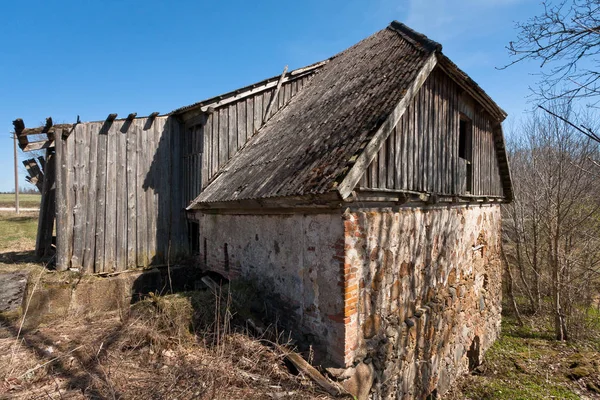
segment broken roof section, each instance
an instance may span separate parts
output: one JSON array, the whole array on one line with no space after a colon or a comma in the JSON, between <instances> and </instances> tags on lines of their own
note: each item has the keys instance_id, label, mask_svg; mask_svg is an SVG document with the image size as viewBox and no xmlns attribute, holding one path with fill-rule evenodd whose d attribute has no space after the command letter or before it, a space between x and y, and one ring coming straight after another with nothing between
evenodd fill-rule
<instances>
[{"instance_id":1,"label":"broken roof section","mask_svg":"<svg viewBox=\"0 0 600 400\"><path fill-rule=\"evenodd\" d=\"M378 148L389 132L383 128L400 118L407 104L436 64L447 70L455 80L478 100L499 123L507 116L487 94L441 53L442 45L395 21L389 27L376 33L330 59L291 102L271 118L221 170L188 208L196 208L202 204L277 197L314 195L330 192L337 193L340 199L347 197L360 175L355 169L366 168L374 147ZM506 178L510 180L507 169Z\"/></svg>"},{"instance_id":2,"label":"broken roof section","mask_svg":"<svg viewBox=\"0 0 600 400\"><path fill-rule=\"evenodd\" d=\"M280 81L284 83L287 81L310 75L314 73L329 61L328 59L288 72L284 73L244 87L189 105L178 108L170 113L174 115L183 115L195 111L206 112L211 108L215 108L257 93L277 86Z\"/></svg>"}]
</instances>

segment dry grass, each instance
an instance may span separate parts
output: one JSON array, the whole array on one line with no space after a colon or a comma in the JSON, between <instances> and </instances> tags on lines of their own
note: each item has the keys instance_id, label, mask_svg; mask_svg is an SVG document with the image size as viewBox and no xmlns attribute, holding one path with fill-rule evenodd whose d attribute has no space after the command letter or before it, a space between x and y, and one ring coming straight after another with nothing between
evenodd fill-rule
<instances>
[{"instance_id":1,"label":"dry grass","mask_svg":"<svg viewBox=\"0 0 600 400\"><path fill-rule=\"evenodd\" d=\"M209 291L187 293L162 297L154 296L136 304L125 314L110 314L87 319L68 319L18 333L22 319L0 314L0 399L276 399L330 399L305 377L290 373L283 360L283 356L266 339L253 337L241 326L235 327L236 314L228 290L216 295ZM34 280L44 271L42 265L34 261L33 253L37 213L20 214L0 213L0 273L26 269L30 271Z\"/></svg>"},{"instance_id":2,"label":"dry grass","mask_svg":"<svg viewBox=\"0 0 600 400\"><path fill-rule=\"evenodd\" d=\"M226 297L217 301L213 294L207 291L161 297L153 297L134 306L129 314L121 317L114 315L102 320L73 320L23 333L19 341L15 340L18 322L3 321L0 331L0 398L31 399L35 398L72 399L268 399L303 398L326 399L330 397L318 389L313 382L300 375L292 375L284 363L284 356L266 341L233 328L231 314ZM202 303L208 306L220 303L223 307L217 311L220 316L207 325L207 319L198 322L193 305Z\"/></svg>"}]
</instances>

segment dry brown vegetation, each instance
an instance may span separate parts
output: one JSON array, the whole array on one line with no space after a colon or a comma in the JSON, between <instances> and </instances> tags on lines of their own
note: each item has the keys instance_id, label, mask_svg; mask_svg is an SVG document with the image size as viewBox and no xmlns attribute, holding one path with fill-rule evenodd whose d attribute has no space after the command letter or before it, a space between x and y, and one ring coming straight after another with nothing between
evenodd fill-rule
<instances>
[{"instance_id":1,"label":"dry brown vegetation","mask_svg":"<svg viewBox=\"0 0 600 400\"><path fill-rule=\"evenodd\" d=\"M284 355L276 350L269 341L251 336L231 325L235 318L226 318L229 312L227 300L222 302L221 318L208 319L209 312L194 312L194 305L205 304L206 310L215 309L215 296L207 291L161 297L152 297L135 305L126 315L116 315L65 321L18 334L19 320L4 319L0 328L0 398L31 399L35 398L70 399L239 399L330 398L304 376L292 374L284 362Z\"/></svg>"}]
</instances>

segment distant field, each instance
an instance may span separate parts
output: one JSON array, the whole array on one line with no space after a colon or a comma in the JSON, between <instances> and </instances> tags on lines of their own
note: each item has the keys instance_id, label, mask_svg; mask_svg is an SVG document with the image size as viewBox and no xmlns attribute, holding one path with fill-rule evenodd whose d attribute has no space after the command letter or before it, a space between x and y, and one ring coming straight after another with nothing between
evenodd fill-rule
<instances>
[{"instance_id":1,"label":"distant field","mask_svg":"<svg viewBox=\"0 0 600 400\"><path fill-rule=\"evenodd\" d=\"M20 194L19 199L20 207L27 208L39 208L40 203L41 199L41 195L37 194ZM15 203L15 194L0 194L0 207L14 207Z\"/></svg>"},{"instance_id":2,"label":"distant field","mask_svg":"<svg viewBox=\"0 0 600 400\"><path fill-rule=\"evenodd\" d=\"M11 251L19 251L33 249L35 246L35 241L37 230L37 224L38 212L24 212L18 215L13 212L0 212L0 252Z\"/></svg>"}]
</instances>

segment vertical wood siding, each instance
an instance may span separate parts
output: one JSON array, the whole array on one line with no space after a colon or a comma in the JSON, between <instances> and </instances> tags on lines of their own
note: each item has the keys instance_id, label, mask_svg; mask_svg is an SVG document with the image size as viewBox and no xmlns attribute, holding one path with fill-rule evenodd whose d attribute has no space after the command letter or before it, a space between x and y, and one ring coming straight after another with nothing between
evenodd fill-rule
<instances>
[{"instance_id":1,"label":"vertical wood siding","mask_svg":"<svg viewBox=\"0 0 600 400\"><path fill-rule=\"evenodd\" d=\"M183 167L186 183L184 197L187 205L198 195L212 177L218 172L219 168L231 158L262 125L265 112L271 99L275 92L275 88L271 88L262 92L243 98L238 101L216 108L213 113L189 122L185 127L183 150ZM284 83L281 87L279 93L270 111L271 116L281 108L285 106L290 100L304 85L308 81L309 75Z\"/></svg>"},{"instance_id":2,"label":"vertical wood siding","mask_svg":"<svg viewBox=\"0 0 600 400\"><path fill-rule=\"evenodd\" d=\"M373 189L409 190L413 191L451 195L456 194L466 194L466 161L458 156L459 126L460 112L472 120L472 162L473 184L471 195L482 196L503 196L501 177L494 143L492 121L469 96L462 94L459 86L438 68L428 78L370 165L359 183L359 187Z\"/></svg>"},{"instance_id":3,"label":"vertical wood siding","mask_svg":"<svg viewBox=\"0 0 600 400\"><path fill-rule=\"evenodd\" d=\"M57 232L59 237L57 245L57 268L63 270L69 268L79 268L88 273L112 272L152 264L165 264L169 255L172 261L187 253L181 169L180 165L182 156L179 123L166 117L158 117L153 122L144 118L131 121L97 122L79 124L66 140L57 135L56 142L57 182Z\"/></svg>"}]
</instances>

